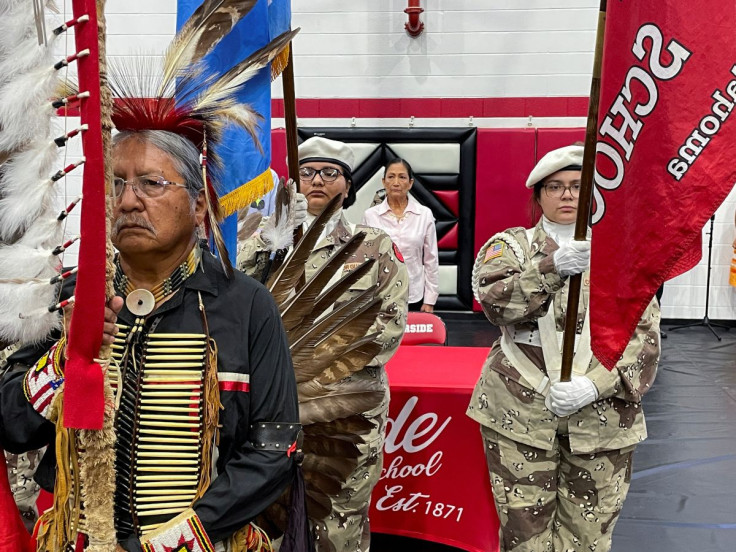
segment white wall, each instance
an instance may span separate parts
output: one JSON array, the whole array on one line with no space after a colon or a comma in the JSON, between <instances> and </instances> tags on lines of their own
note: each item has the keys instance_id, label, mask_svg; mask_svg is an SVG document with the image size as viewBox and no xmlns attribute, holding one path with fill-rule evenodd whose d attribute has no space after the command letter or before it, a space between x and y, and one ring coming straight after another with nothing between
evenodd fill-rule
<instances>
[{"instance_id":1,"label":"white wall","mask_svg":"<svg viewBox=\"0 0 736 552\"><path fill-rule=\"evenodd\" d=\"M425 30L418 38L412 38L404 31L406 0L362 1L317 0L308 2L296 0L293 4L293 24L302 28L294 43L295 69L298 97L310 98L485 97L585 96L589 94L598 0L445 0L423 1ZM279 85L274 87L274 95L280 97Z\"/></svg>"},{"instance_id":2,"label":"white wall","mask_svg":"<svg viewBox=\"0 0 736 552\"><path fill-rule=\"evenodd\" d=\"M579 97L588 95L597 17L598 0L423 0L425 31L418 39L410 38L404 30L406 0L293 0L293 25L303 27L294 44L296 89L299 98L360 98ZM160 55L175 31L176 0L107 0L108 52L111 57L124 57L141 53ZM731 261L736 193L732 193L716 214L709 316L714 319L736 319L736 289L728 286L728 267ZM697 268L667 283L663 300L663 317L700 319L704 313L707 250ZM485 119L478 115L471 123L477 126L585 126L581 118ZM405 126L409 120L383 119L299 119L302 126L338 125ZM59 185L61 208L79 193L79 175L73 175ZM467 126L468 119L416 119L415 126ZM54 23L71 18L71 5L65 0L65 14L49 17ZM77 234L79 212L69 218L68 235ZM66 254L65 265L76 263L75 247ZM281 97L281 82L277 79L272 87L274 97ZM79 153L75 140L67 152L71 159ZM57 121L71 128L78 124L77 120ZM274 126L283 126L283 120L274 120ZM65 43L61 40L59 53L63 54Z\"/></svg>"}]
</instances>

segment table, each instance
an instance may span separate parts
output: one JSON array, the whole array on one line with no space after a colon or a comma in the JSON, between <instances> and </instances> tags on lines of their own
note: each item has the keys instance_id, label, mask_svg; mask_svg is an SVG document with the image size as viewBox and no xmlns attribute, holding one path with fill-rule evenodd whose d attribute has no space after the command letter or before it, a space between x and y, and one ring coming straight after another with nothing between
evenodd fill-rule
<instances>
[{"instance_id":1,"label":"table","mask_svg":"<svg viewBox=\"0 0 736 552\"><path fill-rule=\"evenodd\" d=\"M384 463L381 477L372 495L371 514L371 531L411 537L441 543L473 552L498 552L498 526L478 423L465 416L465 410L490 348L427 346L401 346L386 367L391 389L391 398L384 450Z\"/></svg>"}]
</instances>

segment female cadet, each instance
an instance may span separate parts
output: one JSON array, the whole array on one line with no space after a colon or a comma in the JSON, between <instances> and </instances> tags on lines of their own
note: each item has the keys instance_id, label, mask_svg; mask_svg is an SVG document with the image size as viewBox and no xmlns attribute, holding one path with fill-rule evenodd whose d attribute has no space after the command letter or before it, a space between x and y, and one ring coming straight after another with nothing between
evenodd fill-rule
<instances>
[{"instance_id":1,"label":"female cadet","mask_svg":"<svg viewBox=\"0 0 736 552\"><path fill-rule=\"evenodd\" d=\"M311 278L344 243L360 230L366 232L366 238L353 256L343 267L343 274L370 258L376 259L372 269L351 288L350 295L377 285L381 306L375 321L366 334L381 332L377 339L383 350L362 369L340 382L328 385L337 392L353 381L356 385L374 383L383 388L383 399L380 405L362 413L366 418L374 422L374 428L364 439L367 443L359 445L360 455L357 468L344 481L339 495L330 497L332 510L326 519L315 519L310 515L318 552L333 550L340 552L363 552L369 550L370 538L368 515L371 493L379 478L382 467L384 430L388 411L389 389L384 366L399 346L406 319L408 284L407 272L403 259L387 234L379 229L349 224L340 209L328 224L306 263L306 277ZM354 164L354 153L346 143L313 136L298 147L300 191L307 199L306 228L335 196L343 197L342 208L348 207L356 200L351 175ZM266 248L262 233L246 240L240 249L237 259L238 268L251 275L258 269L258 257Z\"/></svg>"},{"instance_id":2,"label":"female cadet","mask_svg":"<svg viewBox=\"0 0 736 552\"><path fill-rule=\"evenodd\" d=\"M610 550L612 533L629 487L633 448L647 436L640 400L654 381L659 355L659 311L656 301L650 302L615 368L610 372L591 354L588 315L590 241L573 241L580 186L583 148L575 145L554 150L543 157L530 174L526 186L533 189L533 201L541 207L543 217L532 229L512 228L491 237L478 254L473 273L473 289L488 319L503 330L488 357L466 413L480 424L500 527L501 550L514 552L569 551L603 552ZM560 347L568 290L567 277L583 272L572 381L560 382Z\"/></svg>"}]
</instances>

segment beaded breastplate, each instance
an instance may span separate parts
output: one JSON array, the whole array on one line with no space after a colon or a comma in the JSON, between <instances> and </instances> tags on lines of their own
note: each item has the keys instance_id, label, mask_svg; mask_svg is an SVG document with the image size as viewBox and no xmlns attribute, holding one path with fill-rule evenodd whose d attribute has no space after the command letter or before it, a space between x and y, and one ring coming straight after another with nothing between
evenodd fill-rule
<instances>
[{"instance_id":1,"label":"beaded breastplate","mask_svg":"<svg viewBox=\"0 0 736 552\"><path fill-rule=\"evenodd\" d=\"M110 380L116 401L115 522L119 540L132 533L140 536L153 530L185 510L204 492L209 485L219 397L211 398L212 386L217 389L217 365L207 333L206 319L202 310L203 333L164 333L156 331L157 317L137 317L133 326L120 325L113 346ZM197 266L184 262L169 280L177 284L172 288L169 284L158 286L169 294L176 291ZM115 282L129 292L127 279L118 277Z\"/></svg>"}]
</instances>

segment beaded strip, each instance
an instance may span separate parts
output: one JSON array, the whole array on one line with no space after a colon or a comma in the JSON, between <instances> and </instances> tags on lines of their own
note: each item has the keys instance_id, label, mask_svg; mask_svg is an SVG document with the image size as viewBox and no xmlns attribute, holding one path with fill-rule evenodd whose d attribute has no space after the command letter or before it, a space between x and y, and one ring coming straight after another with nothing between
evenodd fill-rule
<instances>
[{"instance_id":1,"label":"beaded strip","mask_svg":"<svg viewBox=\"0 0 736 552\"><path fill-rule=\"evenodd\" d=\"M163 299L177 291L183 284L195 271L201 259L201 250L199 246L195 246L190 253L185 261L176 268L167 278L150 290L154 296L156 304L162 301ZM114 280L114 286L117 292L126 296L136 289L123 272L118 257L115 261L116 267L116 272Z\"/></svg>"}]
</instances>

